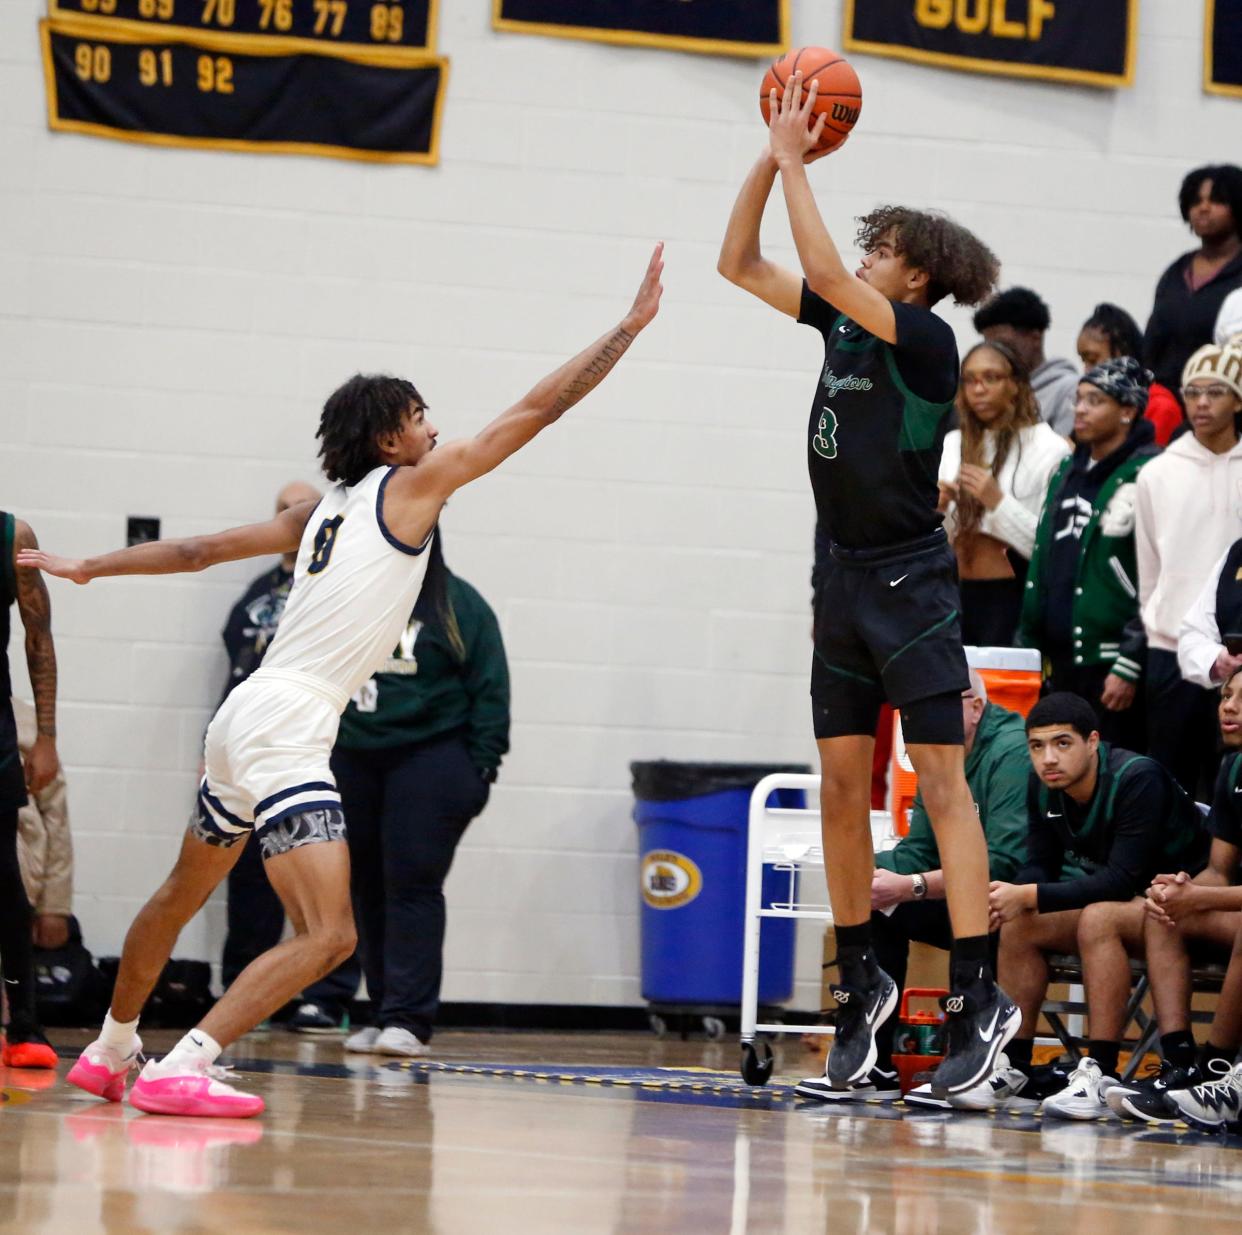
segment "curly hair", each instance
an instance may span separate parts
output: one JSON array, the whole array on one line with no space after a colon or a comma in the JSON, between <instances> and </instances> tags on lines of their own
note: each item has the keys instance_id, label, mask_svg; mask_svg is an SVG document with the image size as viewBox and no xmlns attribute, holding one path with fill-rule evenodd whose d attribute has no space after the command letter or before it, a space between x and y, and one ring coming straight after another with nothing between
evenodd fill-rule
<instances>
[{"instance_id":1,"label":"curly hair","mask_svg":"<svg viewBox=\"0 0 1242 1235\"><path fill-rule=\"evenodd\" d=\"M895 205L884 205L859 218L856 242L865 252L871 252L890 235L895 254L903 258L907 265L928 275L928 300L933 305L950 294L958 305L976 305L993 289L999 273L999 261L989 248L968 230L942 214Z\"/></svg>"},{"instance_id":2,"label":"curly hair","mask_svg":"<svg viewBox=\"0 0 1242 1235\"><path fill-rule=\"evenodd\" d=\"M983 349L990 349L1009 367L1008 377L1016 384L1015 396L1010 406L986 426L969 407L964 394L964 382L960 383L956 399L961 435L961 459L963 463L989 467L994 478L998 478L1012 448L1017 447L1019 462L1021 458L1020 430L1040 423L1039 406L1030 381L1029 369L1013 349L1001 342L980 342L970 349L962 360L962 373L973 355ZM983 505L972 495L962 490L957 497L957 538L966 540L976 534L984 512ZM985 457L985 443L990 432L995 448L990 464Z\"/></svg>"},{"instance_id":3,"label":"curly hair","mask_svg":"<svg viewBox=\"0 0 1242 1235\"><path fill-rule=\"evenodd\" d=\"M1198 199L1203 183L1212 181L1211 201L1230 206L1233 216L1235 234L1242 234L1242 168L1232 164L1204 165L1194 169L1186 175L1179 189L1179 208L1184 221L1189 222L1191 210Z\"/></svg>"},{"instance_id":4,"label":"curly hair","mask_svg":"<svg viewBox=\"0 0 1242 1235\"><path fill-rule=\"evenodd\" d=\"M1106 338L1112 357L1132 357L1141 359L1143 355L1143 335L1135 319L1120 306L1105 302L1096 306L1091 315L1083 324L1080 330L1097 332Z\"/></svg>"},{"instance_id":5,"label":"curly hair","mask_svg":"<svg viewBox=\"0 0 1242 1235\"><path fill-rule=\"evenodd\" d=\"M335 391L325 403L316 435L321 441L319 452L324 472L329 480L350 485L356 484L380 462L376 441L381 434L400 431L406 415L427 406L418 391L409 381L389 376L356 374Z\"/></svg>"}]
</instances>

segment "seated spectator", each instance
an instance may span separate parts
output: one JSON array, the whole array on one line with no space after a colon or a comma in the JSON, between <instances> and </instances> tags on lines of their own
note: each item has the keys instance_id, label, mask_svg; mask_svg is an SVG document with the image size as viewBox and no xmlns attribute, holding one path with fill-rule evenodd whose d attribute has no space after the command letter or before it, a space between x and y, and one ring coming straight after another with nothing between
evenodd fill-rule
<instances>
[{"instance_id":1,"label":"seated spectator","mask_svg":"<svg viewBox=\"0 0 1242 1235\"><path fill-rule=\"evenodd\" d=\"M18 813L18 856L24 884L33 913L32 934L34 947L47 950L63 948L69 941L72 912L73 875L73 849L67 811L66 789L63 769L59 768L52 781L35 793ZM11 701L17 728L19 750L24 758L38 735L34 705L14 696Z\"/></svg>"},{"instance_id":2,"label":"seated spectator","mask_svg":"<svg viewBox=\"0 0 1242 1235\"><path fill-rule=\"evenodd\" d=\"M963 643L975 646L1012 646L1017 630L1028 563L1034 546L1037 522L1052 473L1070 453L1068 442L1040 420L1039 410L1023 360L1004 343L980 343L970 350L963 361L957 403L960 427L946 434L939 475L942 508L957 559L961 594Z\"/></svg>"},{"instance_id":3,"label":"seated spectator","mask_svg":"<svg viewBox=\"0 0 1242 1235\"><path fill-rule=\"evenodd\" d=\"M1172 1122L1179 1117L1165 1095L1212 1079L1230 1069L1240 1041L1230 1038L1220 1047L1214 1032L1201 1052L1197 1052L1191 1028L1192 959L1226 962L1242 925L1242 889L1239 868L1242 857L1242 674L1235 670L1222 689L1219 708L1221 740L1229 752L1219 770L1208 824L1212 838L1207 867L1192 878L1186 870L1158 874L1138 911L1145 913L1143 950L1160 1040L1161 1065L1155 1075L1113 1087L1108 1091L1107 1104L1118 1116L1157 1124ZM1236 1032L1222 1024L1215 1030L1228 1033Z\"/></svg>"},{"instance_id":4,"label":"seated spectator","mask_svg":"<svg viewBox=\"0 0 1242 1235\"><path fill-rule=\"evenodd\" d=\"M962 694L965 737L966 778L985 830L992 879L1011 879L1025 860L1027 778L1030 766L1022 717L988 701L985 683L978 671L970 671L971 686ZM892 850L876 853L872 892L872 927L877 964L904 990L911 941L949 950L952 938L939 852L921 796L917 794L911 808L909 832ZM800 1083L798 1095L830 1101L890 1101L902 1096L891 1058L896 1019L890 1017L875 1034L879 1058L869 1078L845 1090L834 1090L822 1075Z\"/></svg>"},{"instance_id":5,"label":"seated spectator","mask_svg":"<svg viewBox=\"0 0 1242 1235\"><path fill-rule=\"evenodd\" d=\"M1148 644L1147 662L1148 752L1170 769L1190 795L1209 797L1218 759L1216 743L1216 699L1213 692L1182 678L1178 663L1178 640L1182 622L1222 555L1242 533L1242 448L1238 426L1242 411L1242 350L1205 346L1186 363L1182 391L1193 431L1178 438L1138 476L1135 531L1141 612Z\"/></svg>"},{"instance_id":6,"label":"seated spectator","mask_svg":"<svg viewBox=\"0 0 1242 1235\"><path fill-rule=\"evenodd\" d=\"M1081 328L1077 343L1077 350L1086 372L1105 361L1127 356L1141 360L1143 355L1143 336L1137 323L1124 309L1109 303L1098 304ZM1152 423L1157 445L1166 446L1176 430L1183 427L1184 421L1181 404L1175 392L1154 381L1150 384L1144 418Z\"/></svg>"},{"instance_id":7,"label":"seated spectator","mask_svg":"<svg viewBox=\"0 0 1242 1235\"><path fill-rule=\"evenodd\" d=\"M498 621L482 595L444 566L440 531L432 543L427 579L408 626L387 666L361 687L342 716L332 764L348 825L352 889L362 957L376 1025L356 1031L346 1041L346 1050L409 1057L428 1053L439 1006L446 913L443 885L465 828L483 809L509 741L509 674Z\"/></svg>"},{"instance_id":8,"label":"seated spectator","mask_svg":"<svg viewBox=\"0 0 1242 1235\"><path fill-rule=\"evenodd\" d=\"M227 880L227 928L222 957L222 980L227 989L250 962L279 942L285 926L285 910L268 880L257 844L245 842ZM230 663L224 697L258 668L279 624L292 585L296 553L285 554L276 565L255 578L230 612L222 636ZM313 1034L335 1033L347 1028L347 1009L359 985L361 971L358 961L352 957L305 991L286 1023L292 1031ZM292 482L278 493L276 514L301 502L320 498L319 490L304 482Z\"/></svg>"},{"instance_id":9,"label":"seated spectator","mask_svg":"<svg viewBox=\"0 0 1242 1235\"><path fill-rule=\"evenodd\" d=\"M1228 294L1242 286L1242 168L1224 163L1196 168L1185 177L1178 194L1181 216L1199 242L1199 247L1180 256L1165 270L1157 284L1152 311L1145 332L1144 359L1160 384L1174 390L1192 353L1213 340L1217 318Z\"/></svg>"},{"instance_id":10,"label":"seated spectator","mask_svg":"<svg viewBox=\"0 0 1242 1235\"><path fill-rule=\"evenodd\" d=\"M973 318L974 327L986 341L1004 343L1021 357L1030 375L1031 384L1039 404L1042 419L1061 435L1067 437L1072 432L1078 374L1071 362L1062 358L1048 359L1045 355L1045 336L1051 322L1048 307L1036 293L1026 288L1012 288L998 294L976 311Z\"/></svg>"},{"instance_id":11,"label":"seated spectator","mask_svg":"<svg viewBox=\"0 0 1242 1235\"><path fill-rule=\"evenodd\" d=\"M1096 710L1103 739L1130 749L1146 747L1146 727L1140 689L1147 652L1139 614L1134 532L1136 477L1157 456L1152 425L1143 418L1147 374L1132 357L1105 361L1082 378L1075 418L1076 450L1052 478L1040 518L1020 623L1020 643L1042 651L1047 691L1076 693L1088 699Z\"/></svg>"},{"instance_id":12,"label":"seated spectator","mask_svg":"<svg viewBox=\"0 0 1242 1235\"><path fill-rule=\"evenodd\" d=\"M1143 932L1142 895L1161 871L1199 872L1205 863L1209 844L1200 812L1163 767L1153 760L1101 742L1091 706L1079 696L1062 692L1042 699L1030 712L1025 725L1032 766L1028 790L1028 863L1012 882L994 882L990 902L993 925L1000 928L999 967L1001 984L1023 1011L1019 1034L1009 1043L1007 1063L973 1095L975 1106L1001 1106L1012 1095L1025 1102L1043 1099L1043 1114L1061 1118L1096 1118L1105 1112L1104 1095L1115 1082L1124 1009L1132 985L1126 955L1141 953ZM1030 1066L1036 1028L1049 980L1048 954L1076 954L1082 957L1090 1024L1089 1050L1066 1082L1054 1071L1036 1071ZM1067 879L1062 874L1067 855L1077 857L1088 873Z\"/></svg>"},{"instance_id":13,"label":"seated spectator","mask_svg":"<svg viewBox=\"0 0 1242 1235\"><path fill-rule=\"evenodd\" d=\"M1213 343L1222 347L1230 343L1242 347L1242 287L1229 293L1222 305L1217 317L1214 330Z\"/></svg>"}]
</instances>

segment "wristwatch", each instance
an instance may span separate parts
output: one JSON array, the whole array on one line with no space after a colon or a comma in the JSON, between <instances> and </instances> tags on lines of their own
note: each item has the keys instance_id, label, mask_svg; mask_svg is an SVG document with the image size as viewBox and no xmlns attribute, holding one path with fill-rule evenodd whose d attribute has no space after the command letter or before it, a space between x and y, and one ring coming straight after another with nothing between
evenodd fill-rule
<instances>
[{"instance_id":1,"label":"wristwatch","mask_svg":"<svg viewBox=\"0 0 1242 1235\"><path fill-rule=\"evenodd\" d=\"M913 873L910 877L912 881L912 895L913 899L918 900L925 898L928 890L928 886L927 881L924 875L920 873Z\"/></svg>"}]
</instances>

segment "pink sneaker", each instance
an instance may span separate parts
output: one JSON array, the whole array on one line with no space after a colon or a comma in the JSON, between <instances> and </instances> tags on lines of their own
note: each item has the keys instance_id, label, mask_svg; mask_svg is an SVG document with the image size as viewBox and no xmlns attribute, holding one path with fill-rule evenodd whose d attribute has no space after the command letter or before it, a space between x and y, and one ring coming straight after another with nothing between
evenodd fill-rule
<instances>
[{"instance_id":1,"label":"pink sneaker","mask_svg":"<svg viewBox=\"0 0 1242 1235\"><path fill-rule=\"evenodd\" d=\"M129 1101L136 1109L153 1114L242 1118L258 1115L266 1108L262 1097L244 1094L225 1083L231 1070L197 1061L166 1061L150 1062L143 1069L130 1092Z\"/></svg>"},{"instance_id":2,"label":"pink sneaker","mask_svg":"<svg viewBox=\"0 0 1242 1235\"><path fill-rule=\"evenodd\" d=\"M86 1047L66 1076L67 1081L92 1094L112 1102L119 1102L123 1100L127 1076L130 1070L136 1063L140 1054L142 1045L140 1038L135 1034L131 1053L124 1055L98 1040Z\"/></svg>"}]
</instances>

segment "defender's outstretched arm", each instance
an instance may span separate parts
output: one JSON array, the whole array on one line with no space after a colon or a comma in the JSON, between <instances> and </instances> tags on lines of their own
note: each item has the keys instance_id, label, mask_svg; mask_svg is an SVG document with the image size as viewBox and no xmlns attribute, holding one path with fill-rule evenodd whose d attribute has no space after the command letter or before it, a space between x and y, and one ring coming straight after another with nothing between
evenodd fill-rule
<instances>
[{"instance_id":1,"label":"defender's outstretched arm","mask_svg":"<svg viewBox=\"0 0 1242 1235\"><path fill-rule=\"evenodd\" d=\"M152 541L88 559L71 559L50 554L38 549L22 549L16 559L18 567L33 568L82 584L99 577L136 574L147 575L199 571L213 564L252 557L293 552L298 548L303 530L317 503L308 501L288 508L271 520L198 537Z\"/></svg>"},{"instance_id":2,"label":"defender's outstretched arm","mask_svg":"<svg viewBox=\"0 0 1242 1235\"><path fill-rule=\"evenodd\" d=\"M654 250L633 305L617 326L538 383L526 396L495 419L474 437L439 446L414 466L400 469L389 486L388 496L415 500L430 497L442 503L455 490L491 471L589 394L612 370L639 334L656 316L662 294L663 246L661 242Z\"/></svg>"}]
</instances>

